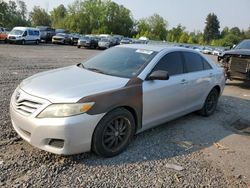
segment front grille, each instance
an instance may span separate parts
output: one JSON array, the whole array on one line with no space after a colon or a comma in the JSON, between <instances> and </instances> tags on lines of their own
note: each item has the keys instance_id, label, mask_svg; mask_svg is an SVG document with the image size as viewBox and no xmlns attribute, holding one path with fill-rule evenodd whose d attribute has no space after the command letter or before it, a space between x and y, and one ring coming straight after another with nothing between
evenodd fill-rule
<instances>
[{"instance_id":1,"label":"front grille","mask_svg":"<svg viewBox=\"0 0 250 188\"><path fill-rule=\"evenodd\" d=\"M24 114L27 115L29 115L35 112L42 104L37 102L25 99L19 101L16 101L15 105L18 112L19 111Z\"/></svg>"},{"instance_id":2,"label":"front grille","mask_svg":"<svg viewBox=\"0 0 250 188\"><path fill-rule=\"evenodd\" d=\"M12 36L10 36L9 39L16 39L16 37Z\"/></svg>"}]
</instances>

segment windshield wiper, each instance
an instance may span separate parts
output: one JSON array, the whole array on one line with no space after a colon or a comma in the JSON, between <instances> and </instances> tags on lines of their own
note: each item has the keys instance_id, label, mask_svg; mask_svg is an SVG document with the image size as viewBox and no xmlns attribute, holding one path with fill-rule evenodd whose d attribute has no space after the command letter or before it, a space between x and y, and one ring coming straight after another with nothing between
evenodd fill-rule
<instances>
[{"instance_id":1,"label":"windshield wiper","mask_svg":"<svg viewBox=\"0 0 250 188\"><path fill-rule=\"evenodd\" d=\"M95 68L85 68L88 70L99 73L105 74L107 74L102 71L102 70Z\"/></svg>"}]
</instances>

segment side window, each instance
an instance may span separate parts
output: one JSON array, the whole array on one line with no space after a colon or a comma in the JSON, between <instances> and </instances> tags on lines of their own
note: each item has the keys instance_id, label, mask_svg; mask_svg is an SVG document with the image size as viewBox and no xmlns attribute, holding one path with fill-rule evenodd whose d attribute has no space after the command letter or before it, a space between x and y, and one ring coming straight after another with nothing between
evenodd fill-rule
<instances>
[{"instance_id":1,"label":"side window","mask_svg":"<svg viewBox=\"0 0 250 188\"><path fill-rule=\"evenodd\" d=\"M204 70L208 70L213 68L211 66L207 61L206 59L205 61L205 59L201 57L202 58Z\"/></svg>"},{"instance_id":2,"label":"side window","mask_svg":"<svg viewBox=\"0 0 250 188\"><path fill-rule=\"evenodd\" d=\"M183 52L184 57L185 61L185 64L187 72L191 72L202 71L203 69L203 62L200 55L195 53L189 52Z\"/></svg>"},{"instance_id":3,"label":"side window","mask_svg":"<svg viewBox=\"0 0 250 188\"><path fill-rule=\"evenodd\" d=\"M26 30L23 34L23 36L27 36L27 32Z\"/></svg>"},{"instance_id":4,"label":"side window","mask_svg":"<svg viewBox=\"0 0 250 188\"><path fill-rule=\"evenodd\" d=\"M33 30L28 30L28 32L30 36L34 35L33 32Z\"/></svg>"},{"instance_id":5,"label":"side window","mask_svg":"<svg viewBox=\"0 0 250 188\"><path fill-rule=\"evenodd\" d=\"M39 31L34 31L34 35L39 36Z\"/></svg>"},{"instance_id":6,"label":"side window","mask_svg":"<svg viewBox=\"0 0 250 188\"><path fill-rule=\"evenodd\" d=\"M171 52L163 57L158 63L153 70L154 71L161 70L168 71L168 73L170 76L175 75L182 74L184 71L182 59L181 54L178 52Z\"/></svg>"}]
</instances>

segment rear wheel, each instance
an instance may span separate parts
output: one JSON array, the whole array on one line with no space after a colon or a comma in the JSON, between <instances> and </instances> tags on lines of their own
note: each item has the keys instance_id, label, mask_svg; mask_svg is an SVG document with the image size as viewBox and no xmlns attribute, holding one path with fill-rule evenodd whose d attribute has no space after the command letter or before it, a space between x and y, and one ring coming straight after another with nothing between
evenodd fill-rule
<instances>
[{"instance_id":1,"label":"rear wheel","mask_svg":"<svg viewBox=\"0 0 250 188\"><path fill-rule=\"evenodd\" d=\"M132 139L135 132L135 123L133 115L127 110L123 108L118 108L106 114L103 118L98 124L94 132L92 142L92 150L97 154L104 157L112 157L119 154L120 153L126 148Z\"/></svg>"},{"instance_id":2,"label":"rear wheel","mask_svg":"<svg viewBox=\"0 0 250 188\"><path fill-rule=\"evenodd\" d=\"M217 103L218 103L219 93L217 90L218 89L213 88L215 89L212 89L207 97L205 102L203 108L199 111L201 115L205 116L209 116L213 114L216 109Z\"/></svg>"}]
</instances>

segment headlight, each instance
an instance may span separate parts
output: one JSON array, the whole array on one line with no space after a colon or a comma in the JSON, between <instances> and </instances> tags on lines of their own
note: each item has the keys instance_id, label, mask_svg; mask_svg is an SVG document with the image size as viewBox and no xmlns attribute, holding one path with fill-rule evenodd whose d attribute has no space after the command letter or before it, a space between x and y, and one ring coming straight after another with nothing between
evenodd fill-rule
<instances>
[{"instance_id":1,"label":"headlight","mask_svg":"<svg viewBox=\"0 0 250 188\"><path fill-rule=\"evenodd\" d=\"M82 103L64 104L53 104L44 109L37 117L40 118L52 118L63 117L67 117L81 114L87 112L94 104L94 102L89 102L91 103Z\"/></svg>"}]
</instances>

